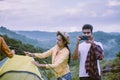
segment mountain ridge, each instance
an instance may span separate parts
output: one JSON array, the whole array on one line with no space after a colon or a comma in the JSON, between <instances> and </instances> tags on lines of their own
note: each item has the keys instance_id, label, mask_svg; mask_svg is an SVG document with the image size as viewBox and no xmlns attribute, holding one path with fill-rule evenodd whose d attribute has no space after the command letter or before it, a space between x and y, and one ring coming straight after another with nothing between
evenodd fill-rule
<instances>
[{"instance_id":1,"label":"mountain ridge","mask_svg":"<svg viewBox=\"0 0 120 80\"><path fill-rule=\"evenodd\" d=\"M16 40L21 40L22 42L29 43L35 46L38 46L44 48L49 49L55 45L56 43L56 34L55 32L51 32L37 31L12 31L7 29L3 27L0 27L0 34L6 35L13 38L18 39ZM116 53L120 52L119 47L120 49L120 33L113 32L111 33L100 31L95 32L93 34L94 36L96 41L100 41L103 45L105 54L105 57L108 59L110 59L116 56ZM68 32L70 36L70 42L71 44L69 46L71 50L71 52L72 52L75 46L76 42L76 37L82 33L80 32ZM18 34L15 36L13 35ZM20 37L21 36L23 37ZM26 42L25 41L26 39Z\"/></svg>"}]
</instances>

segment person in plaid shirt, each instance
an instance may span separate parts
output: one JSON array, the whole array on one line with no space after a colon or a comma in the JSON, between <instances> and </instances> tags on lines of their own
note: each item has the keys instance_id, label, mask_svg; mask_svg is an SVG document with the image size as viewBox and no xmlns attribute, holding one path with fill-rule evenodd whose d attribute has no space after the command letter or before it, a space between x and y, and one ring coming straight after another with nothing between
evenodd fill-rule
<instances>
[{"instance_id":1,"label":"person in plaid shirt","mask_svg":"<svg viewBox=\"0 0 120 80\"><path fill-rule=\"evenodd\" d=\"M101 61L104 57L103 48L101 43L96 41L94 41L93 32L93 26L89 24L85 24L82 28L83 36L79 35L77 38L76 48L75 46L75 48L72 56L73 60L77 60L79 58L80 63L79 64L79 79L82 80L101 80L100 66L99 61L100 59ZM84 38L82 37L85 36Z\"/></svg>"}]
</instances>

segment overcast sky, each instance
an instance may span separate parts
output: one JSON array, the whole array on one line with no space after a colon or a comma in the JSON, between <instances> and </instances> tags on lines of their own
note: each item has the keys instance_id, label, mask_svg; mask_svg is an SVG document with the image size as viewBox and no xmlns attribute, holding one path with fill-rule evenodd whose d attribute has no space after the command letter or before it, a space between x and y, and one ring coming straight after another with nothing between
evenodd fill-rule
<instances>
[{"instance_id":1,"label":"overcast sky","mask_svg":"<svg viewBox=\"0 0 120 80\"><path fill-rule=\"evenodd\" d=\"M0 26L4 26L9 29L12 30L29 30L50 31L55 31L55 32L59 30L62 31L72 32L73 31L81 31L81 27L85 24L92 24L94 27L94 31L114 32L120 32L120 0L0 0Z\"/></svg>"}]
</instances>

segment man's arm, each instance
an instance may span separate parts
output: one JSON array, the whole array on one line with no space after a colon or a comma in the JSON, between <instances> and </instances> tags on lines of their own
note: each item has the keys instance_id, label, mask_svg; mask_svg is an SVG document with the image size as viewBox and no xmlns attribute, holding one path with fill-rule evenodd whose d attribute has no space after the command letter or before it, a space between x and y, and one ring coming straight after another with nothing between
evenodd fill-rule
<instances>
[{"instance_id":1,"label":"man's arm","mask_svg":"<svg viewBox=\"0 0 120 80\"><path fill-rule=\"evenodd\" d=\"M79 57L79 51L78 53L79 44L81 39L78 35L77 40L76 46L72 55L73 60L77 60Z\"/></svg>"},{"instance_id":2,"label":"man's arm","mask_svg":"<svg viewBox=\"0 0 120 80\"><path fill-rule=\"evenodd\" d=\"M101 60L104 58L104 54L103 50L100 45L94 44L92 44L93 47L95 51L96 57L96 59Z\"/></svg>"},{"instance_id":3,"label":"man's arm","mask_svg":"<svg viewBox=\"0 0 120 80\"><path fill-rule=\"evenodd\" d=\"M80 44L76 44L76 46L72 55L73 60L77 60L79 56L77 55L79 55L78 50L78 45Z\"/></svg>"},{"instance_id":4,"label":"man's arm","mask_svg":"<svg viewBox=\"0 0 120 80\"><path fill-rule=\"evenodd\" d=\"M94 42L94 40L93 36L90 36L88 41L86 42L91 43L92 48L94 49L95 53L97 59L102 60L104 58L104 54L102 44L100 42L99 45Z\"/></svg>"}]
</instances>

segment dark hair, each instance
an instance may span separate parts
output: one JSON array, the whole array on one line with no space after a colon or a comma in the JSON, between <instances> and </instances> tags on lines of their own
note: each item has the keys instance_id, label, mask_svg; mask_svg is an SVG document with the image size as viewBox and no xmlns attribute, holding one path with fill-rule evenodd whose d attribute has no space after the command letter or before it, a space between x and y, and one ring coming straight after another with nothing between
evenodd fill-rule
<instances>
[{"instance_id":1,"label":"dark hair","mask_svg":"<svg viewBox=\"0 0 120 80\"><path fill-rule=\"evenodd\" d=\"M84 26L83 24L82 30L86 29L90 29L92 33L93 30L93 26L89 24L85 24Z\"/></svg>"},{"instance_id":2,"label":"dark hair","mask_svg":"<svg viewBox=\"0 0 120 80\"><path fill-rule=\"evenodd\" d=\"M71 52L68 46L69 45L65 45L65 46L69 51L68 63L69 64L70 64L71 54Z\"/></svg>"}]
</instances>

